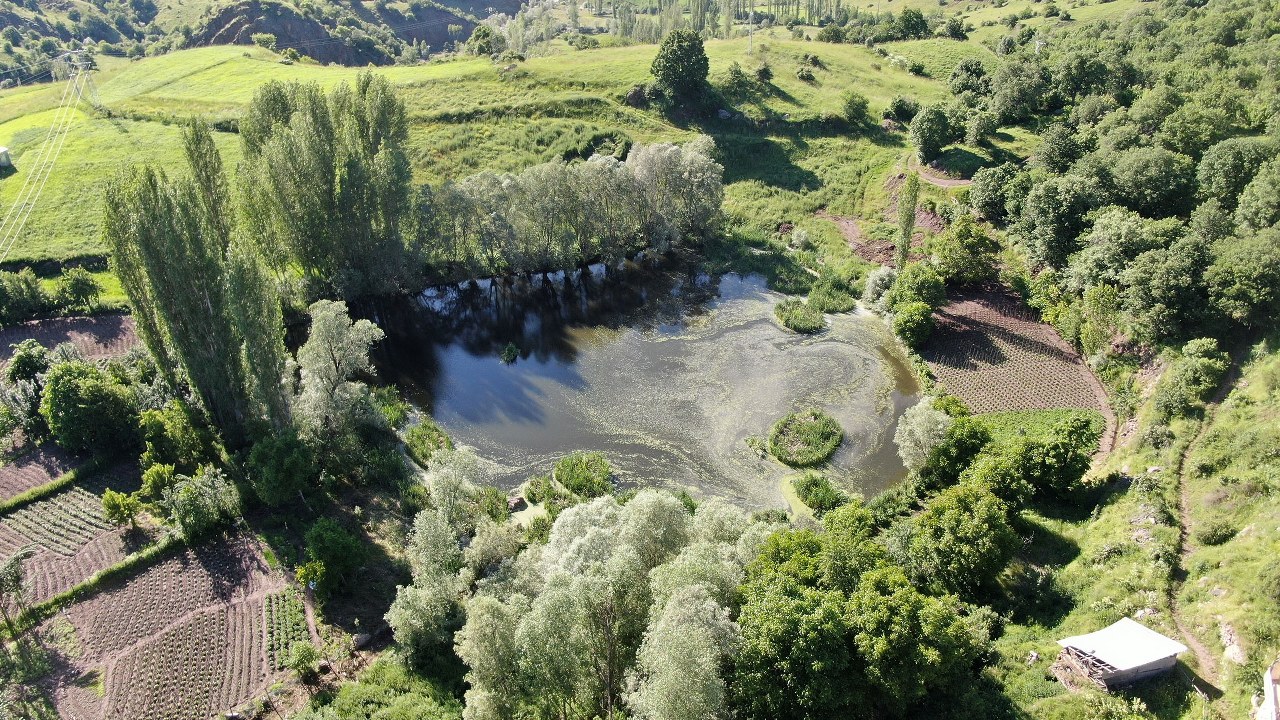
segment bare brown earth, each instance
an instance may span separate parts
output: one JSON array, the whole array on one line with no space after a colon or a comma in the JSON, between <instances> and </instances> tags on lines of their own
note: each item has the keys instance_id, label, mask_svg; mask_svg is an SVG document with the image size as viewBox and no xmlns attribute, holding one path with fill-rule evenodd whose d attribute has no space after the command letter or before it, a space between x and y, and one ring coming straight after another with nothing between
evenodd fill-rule
<instances>
[{"instance_id":1,"label":"bare brown earth","mask_svg":"<svg viewBox=\"0 0 1280 720\"><path fill-rule=\"evenodd\" d=\"M1048 325L1037 320L1034 311L1023 306L1019 299L1003 291L956 293L935 314L936 329L920 353L940 383L978 413L1020 410L1075 408L1099 410L1108 420L1099 451L1106 453L1113 445L1116 422L1103 388L1077 352Z\"/></svg>"},{"instance_id":2,"label":"bare brown earth","mask_svg":"<svg viewBox=\"0 0 1280 720\"><path fill-rule=\"evenodd\" d=\"M63 342L71 342L89 359L99 359L123 355L138 344L133 317L126 315L102 315L90 317L58 318L35 321L8 326L0 329L0 363L7 362L12 355L12 345L27 339L35 339L49 349Z\"/></svg>"},{"instance_id":3,"label":"bare brown earth","mask_svg":"<svg viewBox=\"0 0 1280 720\"><path fill-rule=\"evenodd\" d=\"M816 217L828 220L835 224L853 252L865 261L880 265L895 266L896 246L892 241L878 240L865 236L861 231L858 219L847 216L835 215L823 210L816 213ZM923 235L917 234L913 239L910 260L915 261L923 259ZM932 214L922 210L917 210L917 226L924 222L930 222Z\"/></svg>"},{"instance_id":4,"label":"bare brown earth","mask_svg":"<svg viewBox=\"0 0 1280 720\"><path fill-rule=\"evenodd\" d=\"M139 472L135 463L123 463L97 473L53 495L0 517L0 557L9 557L21 547L34 546L35 554L23 563L29 602L42 602L87 580L95 573L119 563L128 554L150 541L147 531L116 528L103 517L100 494L108 488L124 492L136 490L139 485Z\"/></svg>"},{"instance_id":5,"label":"bare brown earth","mask_svg":"<svg viewBox=\"0 0 1280 720\"><path fill-rule=\"evenodd\" d=\"M123 582L71 606L49 623L67 621L74 630L74 647L62 653L47 688L63 720L103 720L121 718L199 720L223 714L261 696L278 677L267 661L264 597L284 587L284 576L269 569L255 540L245 535L211 541L160 562Z\"/></svg>"},{"instance_id":6,"label":"bare brown earth","mask_svg":"<svg viewBox=\"0 0 1280 720\"><path fill-rule=\"evenodd\" d=\"M35 448L0 468L0 499L7 499L33 488L44 485L59 477L80 464L81 459L58 448L51 443Z\"/></svg>"}]
</instances>

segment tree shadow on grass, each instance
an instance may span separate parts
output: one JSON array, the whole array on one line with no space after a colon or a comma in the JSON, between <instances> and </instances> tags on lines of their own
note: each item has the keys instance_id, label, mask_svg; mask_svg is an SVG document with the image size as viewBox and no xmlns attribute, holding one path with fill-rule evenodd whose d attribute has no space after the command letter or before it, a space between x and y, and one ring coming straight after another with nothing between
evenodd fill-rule
<instances>
[{"instance_id":1,"label":"tree shadow on grass","mask_svg":"<svg viewBox=\"0 0 1280 720\"><path fill-rule=\"evenodd\" d=\"M794 192L818 189L824 184L816 174L797 165L792 158L794 153L805 148L807 143L801 138L793 138L794 149L789 149L778 139L754 135L736 134L713 135L720 149L725 170L724 183L729 184L742 181L755 180L772 187Z\"/></svg>"},{"instance_id":2,"label":"tree shadow on grass","mask_svg":"<svg viewBox=\"0 0 1280 720\"><path fill-rule=\"evenodd\" d=\"M1175 720L1179 718L1200 716L1194 710L1197 706L1204 707L1205 703L1197 688L1212 702L1223 696L1222 691L1210 684L1180 659L1174 669L1165 675L1129 686L1118 691L1124 696L1139 698L1145 703L1152 714L1160 720Z\"/></svg>"}]
</instances>

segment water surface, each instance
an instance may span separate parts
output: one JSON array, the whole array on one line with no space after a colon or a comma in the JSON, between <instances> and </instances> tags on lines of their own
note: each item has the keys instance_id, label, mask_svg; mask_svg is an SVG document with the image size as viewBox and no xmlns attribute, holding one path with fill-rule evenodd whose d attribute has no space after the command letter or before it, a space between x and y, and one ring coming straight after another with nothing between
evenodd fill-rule
<instances>
[{"instance_id":1,"label":"water surface","mask_svg":"<svg viewBox=\"0 0 1280 720\"><path fill-rule=\"evenodd\" d=\"M810 337L790 333L773 320L772 307L782 296L768 290L759 277L709 276L682 267L661 269L630 265L606 274L602 268L505 285L486 282L432 289L411 306L380 310L375 319L388 334L377 355L382 379L397 382L410 400L426 409L455 440L496 464L496 482L506 488L549 470L557 458L577 449L600 450L611 460L623 485L659 486L725 497L751 508L786 506L777 485L790 470L755 453L746 442L748 436L766 437L771 424L786 412L818 405L839 420L847 434L828 471L849 489L871 496L905 476L891 439L898 415L913 402L919 389L881 320L867 313L828 316L829 330ZM498 357L509 342L521 349L518 360L507 366Z\"/></svg>"}]
</instances>

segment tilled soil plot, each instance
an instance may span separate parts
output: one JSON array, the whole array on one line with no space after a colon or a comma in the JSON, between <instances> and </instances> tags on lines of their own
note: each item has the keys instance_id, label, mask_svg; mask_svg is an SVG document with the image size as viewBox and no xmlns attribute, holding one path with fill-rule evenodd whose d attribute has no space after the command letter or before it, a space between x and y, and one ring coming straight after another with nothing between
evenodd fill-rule
<instances>
[{"instance_id":1,"label":"tilled soil plot","mask_svg":"<svg viewBox=\"0 0 1280 720\"><path fill-rule=\"evenodd\" d=\"M34 449L0 468L0 499L8 499L33 488L44 485L56 479L81 463L82 459L68 453L50 443Z\"/></svg>"},{"instance_id":2,"label":"tilled soil plot","mask_svg":"<svg viewBox=\"0 0 1280 720\"><path fill-rule=\"evenodd\" d=\"M949 302L935 313L936 328L920 353L940 382L978 413L1005 411L1069 408L1094 409L1110 415L1103 389L1075 350L1048 325L1039 321L1016 297L1000 292L954 293Z\"/></svg>"},{"instance_id":3,"label":"tilled soil plot","mask_svg":"<svg viewBox=\"0 0 1280 720\"><path fill-rule=\"evenodd\" d=\"M135 719L200 720L228 712L265 691L279 677L268 662L265 644L264 597L285 587L284 577L268 568L255 541L248 536L210 541L161 562L116 585L70 607L62 614L75 630L75 652L67 654L51 680L51 694L61 717L67 720L129 720ZM83 681L87 676L101 679L100 689Z\"/></svg>"},{"instance_id":4,"label":"tilled soil plot","mask_svg":"<svg viewBox=\"0 0 1280 720\"><path fill-rule=\"evenodd\" d=\"M47 348L51 348L63 342L71 342L89 359L98 359L123 355L138 344L133 317L126 315L101 315L89 317L54 318L13 325L0 329L0 363L6 363L13 353L11 346L27 339L34 339Z\"/></svg>"}]
</instances>

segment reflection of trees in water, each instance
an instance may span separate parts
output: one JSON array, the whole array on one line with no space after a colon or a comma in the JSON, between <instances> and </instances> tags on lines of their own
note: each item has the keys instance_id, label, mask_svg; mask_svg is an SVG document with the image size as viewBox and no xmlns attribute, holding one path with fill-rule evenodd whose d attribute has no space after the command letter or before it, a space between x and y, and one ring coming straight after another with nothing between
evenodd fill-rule
<instances>
[{"instance_id":1,"label":"reflection of trees in water","mask_svg":"<svg viewBox=\"0 0 1280 720\"><path fill-rule=\"evenodd\" d=\"M373 319L388 335L374 352L383 381L397 381L410 396L427 390L440 369L436 348L456 344L472 355L497 357L509 342L520 348L520 358L573 363L579 354L569 332L572 327L633 328L648 330L681 323L687 315L705 311L706 305L718 295L718 278L707 276L686 260L666 258L655 261L629 262L620 267L607 269L599 265L579 270L526 277L475 281L430 289L419 298L355 309L357 314Z\"/></svg>"}]
</instances>

